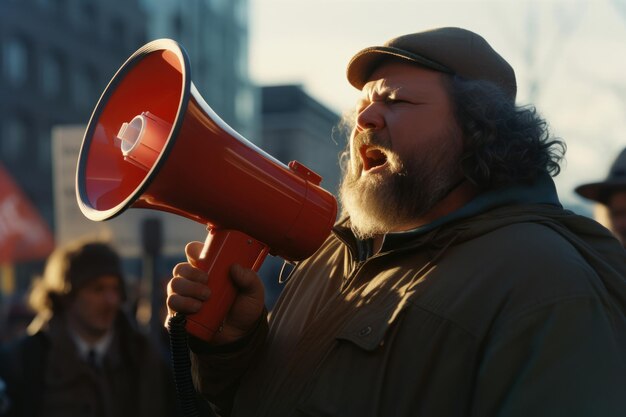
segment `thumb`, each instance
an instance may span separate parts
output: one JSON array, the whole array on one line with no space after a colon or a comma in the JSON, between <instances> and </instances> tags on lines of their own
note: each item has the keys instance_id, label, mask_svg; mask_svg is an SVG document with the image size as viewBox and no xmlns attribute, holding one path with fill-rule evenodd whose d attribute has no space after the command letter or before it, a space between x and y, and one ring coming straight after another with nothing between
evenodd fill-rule
<instances>
[{"instance_id":1,"label":"thumb","mask_svg":"<svg viewBox=\"0 0 626 417\"><path fill-rule=\"evenodd\" d=\"M259 295L264 295L264 287L258 275L252 269L245 268L238 264L233 264L230 269L230 276L234 285L238 290L240 294L248 295L251 296L261 294Z\"/></svg>"},{"instance_id":2,"label":"thumb","mask_svg":"<svg viewBox=\"0 0 626 417\"><path fill-rule=\"evenodd\" d=\"M185 247L185 254L187 259L189 263L196 268L200 268L200 262L199 260L203 249L204 243L197 241L188 243Z\"/></svg>"}]
</instances>

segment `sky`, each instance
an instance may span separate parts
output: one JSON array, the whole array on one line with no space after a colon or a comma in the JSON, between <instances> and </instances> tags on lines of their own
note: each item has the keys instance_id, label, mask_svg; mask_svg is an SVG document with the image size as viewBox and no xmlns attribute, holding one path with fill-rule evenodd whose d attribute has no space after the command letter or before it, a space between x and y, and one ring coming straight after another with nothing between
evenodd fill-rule
<instances>
[{"instance_id":1,"label":"sky","mask_svg":"<svg viewBox=\"0 0 626 417\"><path fill-rule=\"evenodd\" d=\"M552 133L566 141L568 149L561 173L555 180L559 194L567 205L590 205L572 191L576 185L604 179L613 160L626 144L626 0L547 0L539 1L517 0L434 0L250 0L250 71L252 79L260 85L301 84L308 94L338 113L352 110L359 93L345 79L346 64L354 53L365 47L379 45L396 36L442 26L460 26L481 34L515 68L518 85L517 105L533 104L548 122Z\"/></svg>"}]
</instances>

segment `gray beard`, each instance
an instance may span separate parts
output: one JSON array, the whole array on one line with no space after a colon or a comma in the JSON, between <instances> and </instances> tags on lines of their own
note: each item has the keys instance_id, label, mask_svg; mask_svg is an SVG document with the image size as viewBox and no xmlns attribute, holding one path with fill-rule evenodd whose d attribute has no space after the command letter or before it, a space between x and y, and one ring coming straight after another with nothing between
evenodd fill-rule
<instances>
[{"instance_id":1,"label":"gray beard","mask_svg":"<svg viewBox=\"0 0 626 417\"><path fill-rule=\"evenodd\" d=\"M458 169L460 157L452 152L445 152L440 152L439 158L434 162L431 158L428 162L415 158L405 162L391 172L384 175L361 176L360 170L355 170L348 166L344 169L344 173L340 188L340 198L344 210L349 215L353 231L359 238L364 239L402 229L406 225L415 223L415 221L426 214L458 184L460 178Z\"/></svg>"}]
</instances>

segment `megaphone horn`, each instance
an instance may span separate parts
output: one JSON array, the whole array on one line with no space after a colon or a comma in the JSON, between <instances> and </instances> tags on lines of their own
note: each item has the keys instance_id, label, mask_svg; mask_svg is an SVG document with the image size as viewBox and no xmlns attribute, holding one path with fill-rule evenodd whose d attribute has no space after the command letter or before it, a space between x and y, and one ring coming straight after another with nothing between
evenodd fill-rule
<instances>
[{"instance_id":1,"label":"megaphone horn","mask_svg":"<svg viewBox=\"0 0 626 417\"><path fill-rule=\"evenodd\" d=\"M183 48L173 40L161 39L147 44L135 52L121 67L107 86L95 108L86 130L79 156L76 179L77 200L83 215L94 221L109 220L131 207L153 209L177 214L206 225L209 230L201 260L202 266L209 274L209 284L213 295L200 312L187 318L187 332L209 341L221 324L235 296L228 274L229 266L235 263L257 270L268 252L291 261L303 259L311 255L328 236L336 217L337 205L335 198L320 186L321 177L295 160L286 166L247 140L229 126L208 106L191 81L189 59Z\"/></svg>"}]
</instances>

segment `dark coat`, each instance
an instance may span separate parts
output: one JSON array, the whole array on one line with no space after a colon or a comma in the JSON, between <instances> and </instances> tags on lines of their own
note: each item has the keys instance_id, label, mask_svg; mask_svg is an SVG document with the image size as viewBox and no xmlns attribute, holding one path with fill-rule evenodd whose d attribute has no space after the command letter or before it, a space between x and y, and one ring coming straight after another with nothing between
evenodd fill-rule
<instances>
[{"instance_id":1,"label":"dark coat","mask_svg":"<svg viewBox=\"0 0 626 417\"><path fill-rule=\"evenodd\" d=\"M107 417L152 417L157 416L168 417L176 414L175 401L175 390L170 371L165 362L144 336L134 329L121 314L117 319L112 343L104 358L102 368L95 370L79 357L75 346L61 318L52 319L45 328L33 335L24 337L4 347L0 353L0 377L5 381L8 398L10 402L6 416L41 417L44 405L48 405L45 416L63 416L68 417L89 415Z\"/></svg>"}]
</instances>

